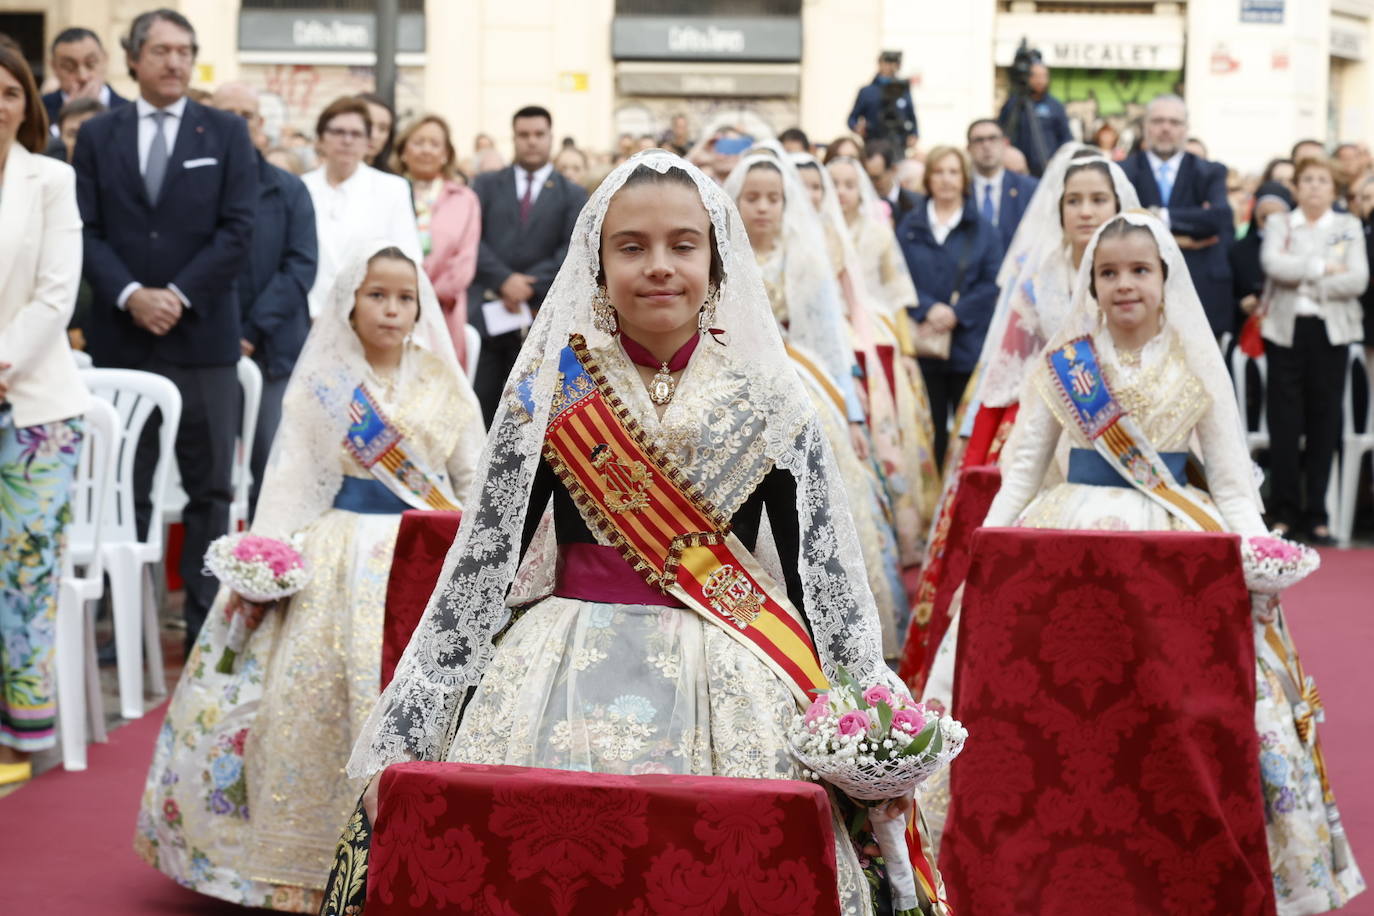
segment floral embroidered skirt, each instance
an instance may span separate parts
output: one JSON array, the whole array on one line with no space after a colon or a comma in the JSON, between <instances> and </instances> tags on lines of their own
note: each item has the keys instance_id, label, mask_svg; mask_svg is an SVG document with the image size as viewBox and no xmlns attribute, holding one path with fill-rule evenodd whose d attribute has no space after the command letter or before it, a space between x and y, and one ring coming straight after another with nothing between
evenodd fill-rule
<instances>
[{"instance_id":1,"label":"floral embroidered skirt","mask_svg":"<svg viewBox=\"0 0 1374 916\"><path fill-rule=\"evenodd\" d=\"M0 744L25 752L42 750L55 745L54 644L61 556L70 517L70 488L76 467L82 431L81 419L76 418L23 428L0 424L0 604ZM8 413L0 421L8 424Z\"/></svg>"},{"instance_id":2,"label":"floral embroidered skirt","mask_svg":"<svg viewBox=\"0 0 1374 916\"><path fill-rule=\"evenodd\" d=\"M134 848L147 861L185 887L239 904L293 912L317 912L341 825L348 819L364 786L342 772L356 736L378 696L386 586L399 523L397 515L361 515L333 509L307 529L302 553L312 573L309 584L281 609L267 613L229 675L215 670L227 639L226 592L222 591L197 641L170 704L146 781Z\"/></svg>"}]
</instances>

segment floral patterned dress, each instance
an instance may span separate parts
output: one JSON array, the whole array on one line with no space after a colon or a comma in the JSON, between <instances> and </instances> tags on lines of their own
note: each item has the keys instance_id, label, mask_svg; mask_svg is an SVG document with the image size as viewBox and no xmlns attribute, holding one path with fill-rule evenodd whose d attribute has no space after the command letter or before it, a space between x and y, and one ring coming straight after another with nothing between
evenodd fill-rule
<instances>
[{"instance_id":1,"label":"floral patterned dress","mask_svg":"<svg viewBox=\"0 0 1374 916\"><path fill-rule=\"evenodd\" d=\"M0 665L0 744L26 753L46 749L55 745L54 652L58 586L66 527L70 519L70 487L76 468L82 431L80 419L68 419L18 429L9 424L10 414L0 413Z\"/></svg>"},{"instance_id":2,"label":"floral patterned dress","mask_svg":"<svg viewBox=\"0 0 1374 916\"><path fill-rule=\"evenodd\" d=\"M185 887L239 904L295 912L317 912L340 825L349 818L363 785L344 774L344 764L379 691L382 634L386 587L401 514L362 514L334 508L305 528L301 553L311 574L309 584L254 629L232 674L215 670L228 635L227 590L221 592L189 658L158 737L138 817L134 847L141 857ZM456 399L439 379L442 369L435 360L403 399L382 399L388 416L431 467L446 467L466 429ZM346 477L372 479L341 445L340 457Z\"/></svg>"}]
</instances>

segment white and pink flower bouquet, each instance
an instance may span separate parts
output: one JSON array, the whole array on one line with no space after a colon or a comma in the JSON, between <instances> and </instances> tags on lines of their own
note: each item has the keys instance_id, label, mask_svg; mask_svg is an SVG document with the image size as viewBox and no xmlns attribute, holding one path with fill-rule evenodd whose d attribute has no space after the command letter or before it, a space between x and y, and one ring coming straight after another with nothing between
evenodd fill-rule
<instances>
[{"instance_id":1,"label":"white and pink flower bouquet","mask_svg":"<svg viewBox=\"0 0 1374 916\"><path fill-rule=\"evenodd\" d=\"M811 777L831 783L852 799L870 805L870 823L882 854L893 886L894 908L900 914L916 910L918 903L913 872L905 840L906 818L899 810L881 803L910 796L916 786L950 763L961 752L968 734L959 722L930 709L883 684L862 685L840 667L828 691L821 693L804 714L795 716L789 737L793 752Z\"/></svg>"},{"instance_id":2,"label":"white and pink flower bouquet","mask_svg":"<svg viewBox=\"0 0 1374 916\"><path fill-rule=\"evenodd\" d=\"M1315 549L1275 535L1242 537L1240 546L1243 569L1247 590L1264 595L1275 595L1303 580L1320 566L1320 557Z\"/></svg>"},{"instance_id":3,"label":"white and pink flower bouquet","mask_svg":"<svg viewBox=\"0 0 1374 916\"><path fill-rule=\"evenodd\" d=\"M279 540L246 533L237 533L217 538L207 549L204 561L205 570L215 576L241 600L231 598L225 608L230 624L225 648L215 668L222 673L231 673L237 658L242 652L252 631L256 629L270 604L300 591L308 581L309 575L299 551L293 545Z\"/></svg>"}]
</instances>

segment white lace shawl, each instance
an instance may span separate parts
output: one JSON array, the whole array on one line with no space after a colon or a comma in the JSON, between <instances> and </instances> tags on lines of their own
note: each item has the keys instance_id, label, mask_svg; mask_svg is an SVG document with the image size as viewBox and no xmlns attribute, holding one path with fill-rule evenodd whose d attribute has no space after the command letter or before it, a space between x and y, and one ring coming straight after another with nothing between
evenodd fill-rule
<instances>
[{"instance_id":1,"label":"white lace shawl","mask_svg":"<svg viewBox=\"0 0 1374 916\"><path fill-rule=\"evenodd\" d=\"M1122 212L1139 207L1138 194L1119 166L1097 153L1074 159L1074 155L1093 149L1070 144L1054 157L1035 190L999 272L1000 293L979 358L980 374L976 396L979 403L994 407L1005 407L1016 402L1027 368L1068 313L1072 299L1074 270L1070 262L1070 244L1065 236L1060 218L1060 206L1067 171L1073 166L1093 161L1107 165Z\"/></svg>"},{"instance_id":2,"label":"white lace shawl","mask_svg":"<svg viewBox=\"0 0 1374 916\"><path fill-rule=\"evenodd\" d=\"M315 319L283 397L283 421L278 430L265 474L252 531L265 536L287 538L329 510L342 482L341 448L349 423L349 406L358 383L376 380L349 320L356 292L365 277L369 260L382 249L402 247L392 241L372 240L355 248L337 277L325 310ZM401 363L395 390L403 394L408 384L413 384L421 369L418 350L426 351L442 364L461 403L463 428L472 432L460 437L456 454L447 457L447 466L429 469L447 475L459 501L473 470L483 437L481 413L473 391L456 358L437 297L420 263L407 256L416 267L420 294L420 315Z\"/></svg>"},{"instance_id":3,"label":"white lace shawl","mask_svg":"<svg viewBox=\"0 0 1374 916\"><path fill-rule=\"evenodd\" d=\"M622 350L593 326L591 304L599 267L601 226L610 201L635 169L680 170L691 176L709 216L725 271L715 324L724 330L724 348L703 340L693 365L703 349L730 362L730 371L749 378L739 409L760 418L761 429L750 425L751 440L761 441L767 459L796 477L803 607L826 672L842 665L859 675L895 683L882 659L880 630L856 535L834 463L813 407L784 349L740 217L730 198L710 179L680 157L652 149L628 159L604 180L578 217L567 256L525 342L504 393L461 526L424 615L399 664L396 675L367 720L347 767L351 776L366 777L397 761L443 759L457 727L464 695L479 683L496 650L496 639L508 622L507 593L515 577L531 487L539 462L558 372L559 356L573 333L581 333L602 359L624 358ZM704 416L700 440L715 449L746 447L715 439L709 419ZM528 392L534 409L527 413L517 398L517 389ZM689 364L683 384L694 374Z\"/></svg>"},{"instance_id":4,"label":"white lace shawl","mask_svg":"<svg viewBox=\"0 0 1374 916\"><path fill-rule=\"evenodd\" d=\"M784 291L788 316L787 341L817 359L840 391L850 409L850 420L856 419L857 404L854 381L855 362L845 326L846 308L829 256L826 237L821 221L809 202L809 194L788 154L774 141L757 145L744 155L725 182L725 190L733 201L738 201L748 171L760 161L767 161L782 173L784 198L782 223L778 246L781 250Z\"/></svg>"},{"instance_id":5,"label":"white lace shawl","mask_svg":"<svg viewBox=\"0 0 1374 916\"><path fill-rule=\"evenodd\" d=\"M1164 328L1142 353L1143 359L1161 359L1168 349L1164 344L1170 335L1178 342L1189 371L1195 375L1211 401L1196 429L1209 490L1229 530L1247 535L1264 534L1263 507L1232 389L1231 380L1176 240L1156 217L1140 209L1118 214L1098 229L1088 246L1075 279L1073 301L1069 313L1027 374L1020 396L1023 407L1005 450L1007 475L985 523L990 527L1010 524L1039 489L1054 445L1046 440L1061 435L1057 422L1042 422L1050 411L1042 406L1042 390L1051 390L1048 379L1037 383L1036 374L1049 372L1044 356L1085 334L1100 342L1099 356L1116 364L1115 348L1110 345L1099 307L1088 286L1097 243L1108 226L1123 220L1150 229L1169 273L1164 287ZM1042 455L1035 461L1024 460L1026 455Z\"/></svg>"},{"instance_id":6,"label":"white lace shawl","mask_svg":"<svg viewBox=\"0 0 1374 916\"><path fill-rule=\"evenodd\" d=\"M907 320L906 309L916 307L918 300L914 282L897 239L887 204L878 195L862 163L852 157L840 156L830 161L826 167L828 173L837 164L849 165L856 172L860 195L859 211L853 223L846 221L850 237L860 259L864 281L869 294L875 296L880 307L903 321ZM897 261L886 280L882 276L881 261L886 252Z\"/></svg>"}]
</instances>

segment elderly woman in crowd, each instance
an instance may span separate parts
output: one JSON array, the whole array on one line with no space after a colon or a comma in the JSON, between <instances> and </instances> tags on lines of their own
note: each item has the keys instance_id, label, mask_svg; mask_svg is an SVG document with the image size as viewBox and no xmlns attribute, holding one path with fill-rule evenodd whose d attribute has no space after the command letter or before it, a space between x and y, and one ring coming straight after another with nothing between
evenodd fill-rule
<instances>
[{"instance_id":1,"label":"elderly woman in crowd","mask_svg":"<svg viewBox=\"0 0 1374 916\"><path fill-rule=\"evenodd\" d=\"M1260 329L1266 343L1270 397L1266 398L1271 440L1272 521L1284 532L1295 529L1318 545L1334 545L1324 504L1333 456L1339 440L1347 345L1363 339L1361 297L1368 284L1369 271L1362 226L1353 214L1335 212L1336 186L1332 167L1326 159L1307 158L1298 163L1295 173L1297 209L1268 216L1260 263L1274 290Z\"/></svg>"},{"instance_id":2,"label":"elderly woman in crowd","mask_svg":"<svg viewBox=\"0 0 1374 916\"><path fill-rule=\"evenodd\" d=\"M393 171L410 180L424 269L433 284L459 361L470 372L465 350L466 304L467 289L474 277L481 232L480 205L475 193L457 179L456 155L447 121L431 113L410 124L400 135L392 161Z\"/></svg>"},{"instance_id":3,"label":"elderly woman in crowd","mask_svg":"<svg viewBox=\"0 0 1374 916\"><path fill-rule=\"evenodd\" d=\"M970 168L965 152L951 146L940 146L927 155L924 183L926 198L910 210L897 227L897 236L916 286L918 303L910 312L917 323L917 351L931 406L937 460L943 461L950 421L958 408L980 352L997 299L996 280L1002 253L995 226L979 218L977 209L967 195L970 183Z\"/></svg>"},{"instance_id":4,"label":"elderly woman in crowd","mask_svg":"<svg viewBox=\"0 0 1374 916\"><path fill-rule=\"evenodd\" d=\"M319 253L317 276L308 298L312 320L323 310L345 258L352 249L366 238L383 237L395 239L408 256L419 259L421 251L409 184L403 179L374 169L365 162L373 132L369 104L355 97L340 97L325 108L318 117L316 127L322 165L302 176L314 206Z\"/></svg>"},{"instance_id":5,"label":"elderly woman in crowd","mask_svg":"<svg viewBox=\"0 0 1374 916\"><path fill-rule=\"evenodd\" d=\"M55 745L53 665L58 581L65 526L70 517L70 489L81 438L81 421L89 398L71 358L66 331L81 275L82 241L73 170L66 163L40 155L48 141L47 115L29 68L17 51L0 45L0 545L0 784L25 781L31 774L29 755Z\"/></svg>"}]
</instances>

